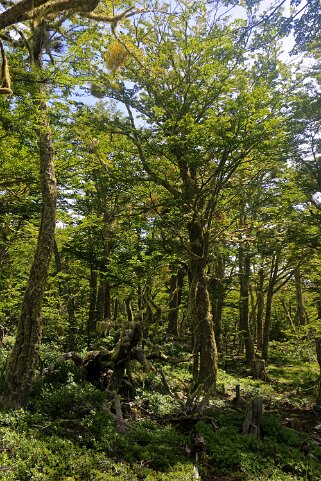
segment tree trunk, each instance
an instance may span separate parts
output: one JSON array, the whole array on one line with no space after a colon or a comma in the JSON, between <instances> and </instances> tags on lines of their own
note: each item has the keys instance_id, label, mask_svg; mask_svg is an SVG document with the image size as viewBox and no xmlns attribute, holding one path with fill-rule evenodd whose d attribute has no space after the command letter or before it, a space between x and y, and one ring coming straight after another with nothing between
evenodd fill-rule
<instances>
[{"instance_id":1,"label":"tree trunk","mask_svg":"<svg viewBox=\"0 0 321 481\"><path fill-rule=\"evenodd\" d=\"M94 265L91 265L90 268L89 292L89 308L87 324L87 345L90 349L93 335L96 331L96 313L97 291L97 271Z\"/></svg>"},{"instance_id":2,"label":"tree trunk","mask_svg":"<svg viewBox=\"0 0 321 481\"><path fill-rule=\"evenodd\" d=\"M296 327L293 321L290 310L287 306L284 299L282 297L281 302L281 304L283 308L287 319L288 319L289 323L289 324L292 328L295 333L296 331Z\"/></svg>"},{"instance_id":3,"label":"tree trunk","mask_svg":"<svg viewBox=\"0 0 321 481\"><path fill-rule=\"evenodd\" d=\"M105 298L105 283L103 279L100 279L99 283L98 284L97 294L96 311L96 320L97 322L105 320L104 319L104 314L105 308L104 310Z\"/></svg>"},{"instance_id":4,"label":"tree trunk","mask_svg":"<svg viewBox=\"0 0 321 481\"><path fill-rule=\"evenodd\" d=\"M104 318L107 319L111 319L112 313L111 302L111 291L109 282L106 279L105 284L105 293L104 312Z\"/></svg>"},{"instance_id":5,"label":"tree trunk","mask_svg":"<svg viewBox=\"0 0 321 481\"><path fill-rule=\"evenodd\" d=\"M306 325L307 323L306 315L303 301L301 276L300 267L296 268L294 274L296 291L297 311L297 316L299 324L300 325Z\"/></svg>"},{"instance_id":6,"label":"tree trunk","mask_svg":"<svg viewBox=\"0 0 321 481\"><path fill-rule=\"evenodd\" d=\"M321 407L321 338L317 338L315 339L316 345L316 349L317 359L319 366L320 370L319 379L318 394L317 392L316 405L319 407Z\"/></svg>"},{"instance_id":7,"label":"tree trunk","mask_svg":"<svg viewBox=\"0 0 321 481\"><path fill-rule=\"evenodd\" d=\"M134 318L133 313L131 302L131 296L130 296L125 299L126 312L127 314L127 319L129 324L132 324Z\"/></svg>"},{"instance_id":8,"label":"tree trunk","mask_svg":"<svg viewBox=\"0 0 321 481\"><path fill-rule=\"evenodd\" d=\"M96 317L96 321L102 321L111 318L111 305L110 288L107 280L101 278L99 285L97 294Z\"/></svg>"},{"instance_id":9,"label":"tree trunk","mask_svg":"<svg viewBox=\"0 0 321 481\"><path fill-rule=\"evenodd\" d=\"M113 321L116 321L118 316L118 314L119 302L117 298L113 299Z\"/></svg>"},{"instance_id":10,"label":"tree trunk","mask_svg":"<svg viewBox=\"0 0 321 481\"><path fill-rule=\"evenodd\" d=\"M184 273L183 269L179 269L177 274L172 274L170 282L170 296L169 305L168 322L167 333L174 336L179 336L179 326L178 321L179 307L181 303L182 291L183 284L184 278Z\"/></svg>"},{"instance_id":11,"label":"tree trunk","mask_svg":"<svg viewBox=\"0 0 321 481\"><path fill-rule=\"evenodd\" d=\"M225 294L224 280L225 270L225 264L223 255L219 254L216 260L214 276L211 280L211 288L212 310L215 338L218 352L222 352L222 314L224 302Z\"/></svg>"},{"instance_id":12,"label":"tree trunk","mask_svg":"<svg viewBox=\"0 0 321 481\"><path fill-rule=\"evenodd\" d=\"M42 214L36 250L26 290L24 294L20 318L18 322L16 340L6 368L3 401L5 406L11 408L19 408L25 405L28 399L34 378L37 358L41 336L41 313L44 293L48 275L49 265L53 248L56 218L56 187L54 155L51 130L49 122L48 110L44 93L40 88L38 104L38 111L39 125L38 129L40 162L40 176L42 195Z\"/></svg>"},{"instance_id":13,"label":"tree trunk","mask_svg":"<svg viewBox=\"0 0 321 481\"><path fill-rule=\"evenodd\" d=\"M252 359L251 364L251 374L254 379L259 379L265 381L269 381L269 379L265 369L265 361L262 359Z\"/></svg>"},{"instance_id":14,"label":"tree trunk","mask_svg":"<svg viewBox=\"0 0 321 481\"><path fill-rule=\"evenodd\" d=\"M215 387L217 376L217 371L218 357L213 327L210 299L208 291L206 269L206 261L204 258L204 237L200 223L196 221L189 223L190 252L191 250L190 269L190 291L189 299L190 311L193 335L193 356L194 360L193 373L194 382L197 384L202 384L206 392Z\"/></svg>"},{"instance_id":15,"label":"tree trunk","mask_svg":"<svg viewBox=\"0 0 321 481\"><path fill-rule=\"evenodd\" d=\"M268 287L266 303L266 307L264 323L263 334L262 357L266 362L268 359L269 339L271 318L272 308L272 302L274 293L274 289L277 279L280 253L279 251L273 254Z\"/></svg>"},{"instance_id":16,"label":"tree trunk","mask_svg":"<svg viewBox=\"0 0 321 481\"><path fill-rule=\"evenodd\" d=\"M258 278L257 299L257 313L256 317L257 331L257 348L260 352L262 348L263 328L264 303L264 272L262 268L261 267L258 273L259 280Z\"/></svg>"},{"instance_id":17,"label":"tree trunk","mask_svg":"<svg viewBox=\"0 0 321 481\"><path fill-rule=\"evenodd\" d=\"M239 318L239 326L241 338L244 342L245 346L245 352L246 362L249 364L254 357L254 347L250 330L249 323L249 290L250 268L250 257L248 253L245 253L244 247L240 245L239 252L239 268L240 290Z\"/></svg>"}]
</instances>

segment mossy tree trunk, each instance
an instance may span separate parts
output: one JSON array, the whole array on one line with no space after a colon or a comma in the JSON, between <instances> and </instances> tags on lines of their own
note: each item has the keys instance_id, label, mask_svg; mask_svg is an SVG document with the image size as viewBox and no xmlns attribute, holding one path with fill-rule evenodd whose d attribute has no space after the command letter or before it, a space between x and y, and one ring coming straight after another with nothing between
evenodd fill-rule
<instances>
[{"instance_id":1,"label":"mossy tree trunk","mask_svg":"<svg viewBox=\"0 0 321 481\"><path fill-rule=\"evenodd\" d=\"M6 370L3 398L5 406L12 408L18 408L26 404L33 382L41 334L41 313L54 239L56 216L56 187L53 146L46 102L43 98L38 104L39 116L41 123L39 131L40 174L42 193L42 214L37 246L26 289L23 299L21 313L17 328L17 334L15 344L9 358Z\"/></svg>"},{"instance_id":2,"label":"mossy tree trunk","mask_svg":"<svg viewBox=\"0 0 321 481\"><path fill-rule=\"evenodd\" d=\"M12 6L10 1L5 3L9 3L10 7L6 10L0 13L0 31L19 22L27 20L31 18L40 18L42 13L58 14L63 12L67 12L71 15L78 12L85 13L91 13L98 5L101 0L70 0L66 1L56 0L48 1L50 0L22 0Z\"/></svg>"},{"instance_id":3,"label":"mossy tree trunk","mask_svg":"<svg viewBox=\"0 0 321 481\"><path fill-rule=\"evenodd\" d=\"M18 323L15 343L6 367L3 397L3 404L10 408L19 408L25 405L29 396L34 378L41 336L41 314L44 294L46 286L50 261L53 249L56 219L56 201L57 197L53 143L46 99L46 89L41 85L37 94L37 116L39 120L36 126L38 132L39 144L40 178L42 197L42 210L36 250L22 304L21 313ZM41 57L42 53L42 24L34 32L33 61L39 73L42 69Z\"/></svg>"},{"instance_id":4,"label":"mossy tree trunk","mask_svg":"<svg viewBox=\"0 0 321 481\"><path fill-rule=\"evenodd\" d=\"M208 289L206 269L207 265L206 258L207 246L204 244L207 242L200 222L195 220L188 225L189 230L190 248L191 255L190 264L190 284L189 303L191 320L193 335L193 376L195 384L203 384L205 391L215 388L217 375L218 356L213 326L210 299Z\"/></svg>"},{"instance_id":5,"label":"mossy tree trunk","mask_svg":"<svg viewBox=\"0 0 321 481\"><path fill-rule=\"evenodd\" d=\"M56 218L56 186L52 140L46 104L44 100L39 104L39 114L42 118L42 123L39 133L40 166L42 195L42 215L36 250L27 285L23 299L21 313L17 328L17 334L15 344L9 358L6 370L3 398L5 406L12 408L18 408L26 404L33 382L41 334L41 313L44 293L46 285L54 238Z\"/></svg>"}]
</instances>

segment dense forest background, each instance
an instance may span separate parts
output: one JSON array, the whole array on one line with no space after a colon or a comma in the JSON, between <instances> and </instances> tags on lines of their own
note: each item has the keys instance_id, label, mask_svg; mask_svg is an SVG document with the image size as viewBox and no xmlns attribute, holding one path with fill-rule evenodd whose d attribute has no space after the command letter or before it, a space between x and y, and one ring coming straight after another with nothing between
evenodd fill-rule
<instances>
[{"instance_id":1,"label":"dense forest background","mask_svg":"<svg viewBox=\"0 0 321 481\"><path fill-rule=\"evenodd\" d=\"M0 417L0 480L95 480L169 481L198 480L321 480L321 269L320 246L321 194L320 1L182 1L137 3L90 0L0 1L0 43L2 60L0 86L0 383L2 398Z\"/></svg>"}]
</instances>

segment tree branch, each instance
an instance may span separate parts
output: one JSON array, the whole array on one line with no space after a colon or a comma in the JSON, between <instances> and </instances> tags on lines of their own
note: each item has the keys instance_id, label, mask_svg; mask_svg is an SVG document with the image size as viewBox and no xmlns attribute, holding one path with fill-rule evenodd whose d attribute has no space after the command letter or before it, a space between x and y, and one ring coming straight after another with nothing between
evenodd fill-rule
<instances>
[{"instance_id":1,"label":"tree branch","mask_svg":"<svg viewBox=\"0 0 321 481\"><path fill-rule=\"evenodd\" d=\"M128 18L142 12L147 12L146 10L142 9L138 9L136 10L134 6L130 7L124 11L116 15L112 16L105 15L92 12L81 14L83 16L90 19L97 21L112 23L116 23L120 21L125 18Z\"/></svg>"},{"instance_id":2,"label":"tree branch","mask_svg":"<svg viewBox=\"0 0 321 481\"><path fill-rule=\"evenodd\" d=\"M138 10L133 11L135 7L128 8L122 12L113 16L102 15L93 13L99 4L101 0L23 0L12 6L0 14L0 30L4 29L22 21L33 19L37 17L43 18L47 16L66 12L73 14L78 13L90 19L112 23L116 23L124 18L127 18L142 11Z\"/></svg>"}]
</instances>

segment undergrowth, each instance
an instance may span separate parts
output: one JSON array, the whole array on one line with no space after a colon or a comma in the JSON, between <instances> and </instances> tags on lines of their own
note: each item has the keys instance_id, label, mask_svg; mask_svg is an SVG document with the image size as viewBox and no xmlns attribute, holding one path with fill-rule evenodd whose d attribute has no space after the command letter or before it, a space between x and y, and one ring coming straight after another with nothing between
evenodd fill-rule
<instances>
[{"instance_id":1,"label":"undergrowth","mask_svg":"<svg viewBox=\"0 0 321 481\"><path fill-rule=\"evenodd\" d=\"M236 358L223 365L219 372L217 393L198 422L182 418L180 422L176 419L182 414L181 405L167 393L158 370L137 376L137 395L135 399L124 401L124 415L127 421L126 433L117 433L112 413L112 405L106 394L85 381L72 363L67 362L58 367L52 375L36 381L27 409L10 412L0 411L0 479L4 481L115 481L192 481L196 479L194 467L197 463L201 481L321 481L321 448L310 435L315 425L320 424L320 417L306 406L312 406L318 371L315 363L307 363L305 359L285 360L282 366L270 365L268 372L273 382L265 383L251 379L245 365ZM264 407L260 438L242 434L242 427L246 414L248 401L254 396L262 396ZM186 363L171 368L162 366L170 387L182 397L191 376ZM196 432L205 439L205 450L196 456L192 440ZM236 405L233 400L237 383L241 388L242 403ZM6 361L2 352L1 363Z\"/></svg>"}]
</instances>

